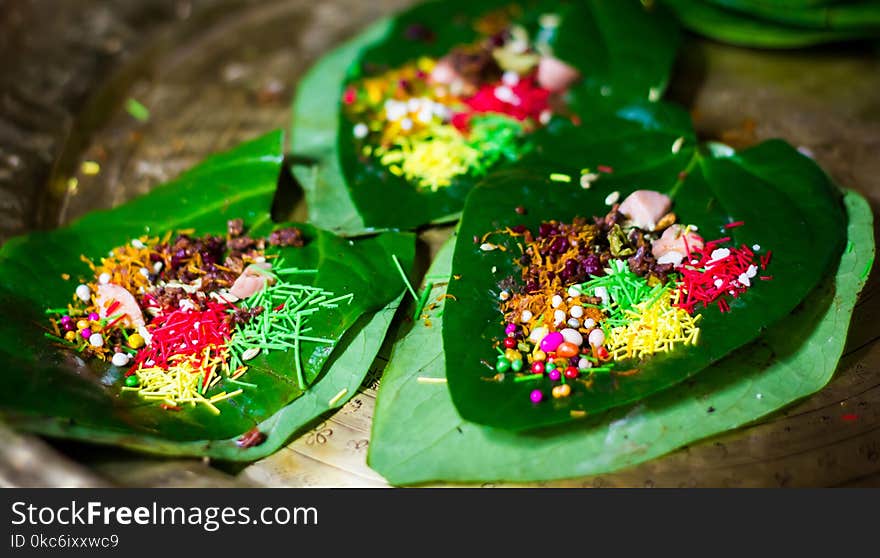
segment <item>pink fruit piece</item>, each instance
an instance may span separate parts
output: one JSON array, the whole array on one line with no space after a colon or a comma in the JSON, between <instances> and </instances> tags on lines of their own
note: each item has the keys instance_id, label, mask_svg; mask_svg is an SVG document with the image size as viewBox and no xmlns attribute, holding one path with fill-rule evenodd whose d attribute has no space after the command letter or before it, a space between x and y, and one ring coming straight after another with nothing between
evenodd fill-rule
<instances>
[{"instance_id":1,"label":"pink fruit piece","mask_svg":"<svg viewBox=\"0 0 880 558\"><path fill-rule=\"evenodd\" d=\"M692 252L703 248L704 242L702 238L692 231L688 231L680 225L676 224L666 229L658 240L653 243L652 252L659 263L672 263L677 266L687 255L689 251Z\"/></svg>"},{"instance_id":2,"label":"pink fruit piece","mask_svg":"<svg viewBox=\"0 0 880 558\"><path fill-rule=\"evenodd\" d=\"M136 328L144 326L145 323L142 312L134 296L127 290L123 287L112 283L98 285L97 290L96 302L99 310L100 318L110 318L107 313L109 308L113 308L112 316L119 316L120 314L124 316L117 324Z\"/></svg>"},{"instance_id":3,"label":"pink fruit piece","mask_svg":"<svg viewBox=\"0 0 880 558\"><path fill-rule=\"evenodd\" d=\"M551 56L543 56L539 62L537 70L537 81L540 86L554 93L560 92L566 89L576 80L580 77L580 73L573 67Z\"/></svg>"},{"instance_id":4,"label":"pink fruit piece","mask_svg":"<svg viewBox=\"0 0 880 558\"><path fill-rule=\"evenodd\" d=\"M451 61L446 57L439 60L435 65L429 77L430 83L448 85L460 79L460 76L455 69Z\"/></svg>"},{"instance_id":5,"label":"pink fruit piece","mask_svg":"<svg viewBox=\"0 0 880 558\"><path fill-rule=\"evenodd\" d=\"M657 221L667 213L671 207L671 199L667 196L661 193L650 190L637 190L628 196L619 206L619 211L631 220L634 226L647 230L654 230Z\"/></svg>"},{"instance_id":6,"label":"pink fruit piece","mask_svg":"<svg viewBox=\"0 0 880 558\"><path fill-rule=\"evenodd\" d=\"M274 276L268 272L272 268L269 263L250 264L234 282L229 292L236 297L240 299L246 299L264 288L266 284L273 284L275 280Z\"/></svg>"}]
</instances>

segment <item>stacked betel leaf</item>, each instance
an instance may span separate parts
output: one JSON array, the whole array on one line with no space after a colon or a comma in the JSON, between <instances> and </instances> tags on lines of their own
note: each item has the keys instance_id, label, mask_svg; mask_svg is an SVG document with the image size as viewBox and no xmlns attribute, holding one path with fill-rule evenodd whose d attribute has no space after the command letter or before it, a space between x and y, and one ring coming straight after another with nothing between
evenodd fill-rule
<instances>
[{"instance_id":1,"label":"stacked betel leaf","mask_svg":"<svg viewBox=\"0 0 880 558\"><path fill-rule=\"evenodd\" d=\"M456 219L473 184L490 173L513 163L558 135L559 128L636 100L659 100L666 86L680 35L676 23L665 10L636 2L466 1L424 3L392 19L380 21L359 36L321 59L299 83L293 110L292 149L303 161L292 169L305 188L310 220L347 236L374 229L407 229Z\"/></svg>"},{"instance_id":2,"label":"stacked betel leaf","mask_svg":"<svg viewBox=\"0 0 880 558\"><path fill-rule=\"evenodd\" d=\"M0 394L0 414L10 425L41 434L120 446L165 455L209 456L229 460L252 460L271 453L321 413L343 405L359 388L397 309L405 286L394 266L412 267L415 237L407 233L388 233L351 241L310 225L272 222L270 212L282 167L283 133L274 132L208 159L169 183L113 210L93 212L64 228L13 238L0 249L0 300L9 317L0 327L5 378L11 387Z\"/></svg>"},{"instance_id":3,"label":"stacked betel leaf","mask_svg":"<svg viewBox=\"0 0 880 558\"><path fill-rule=\"evenodd\" d=\"M430 273L438 305L397 344L380 390L369 463L394 484L432 481L543 480L601 473L650 459L689 442L751 422L823 387L833 373L842 350L851 312L873 262L872 214L865 200L853 192L841 192L813 161L782 141L769 141L738 153L721 144L697 144L686 113L675 107L658 103L629 106L565 131L516 164L482 181L468 197L454 248L448 246ZM413 351L413 346L437 346L443 350Z\"/></svg>"},{"instance_id":4,"label":"stacked betel leaf","mask_svg":"<svg viewBox=\"0 0 880 558\"><path fill-rule=\"evenodd\" d=\"M855 40L867 40L880 38L880 4L873 0L661 0L674 10L682 24L692 31L720 41L742 46L766 48L795 48L827 43Z\"/></svg>"}]
</instances>

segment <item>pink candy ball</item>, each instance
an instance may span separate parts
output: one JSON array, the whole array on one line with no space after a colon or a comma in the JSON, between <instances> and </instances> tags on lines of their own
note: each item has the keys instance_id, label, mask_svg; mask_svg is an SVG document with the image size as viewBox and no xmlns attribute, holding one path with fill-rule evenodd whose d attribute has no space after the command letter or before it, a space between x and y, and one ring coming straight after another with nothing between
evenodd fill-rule
<instances>
[{"instance_id":1,"label":"pink candy ball","mask_svg":"<svg viewBox=\"0 0 880 558\"><path fill-rule=\"evenodd\" d=\"M564 342L564 338L562 334L558 332L550 332L541 340L540 344L541 350L546 353L555 351L560 344Z\"/></svg>"}]
</instances>

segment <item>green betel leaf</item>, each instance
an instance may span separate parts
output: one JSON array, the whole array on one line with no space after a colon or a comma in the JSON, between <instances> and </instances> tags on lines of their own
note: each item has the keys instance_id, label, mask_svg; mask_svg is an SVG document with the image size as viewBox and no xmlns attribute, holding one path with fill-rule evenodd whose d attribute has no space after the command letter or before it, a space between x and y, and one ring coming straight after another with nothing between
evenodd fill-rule
<instances>
[{"instance_id":1,"label":"green betel leaf","mask_svg":"<svg viewBox=\"0 0 880 558\"><path fill-rule=\"evenodd\" d=\"M300 83L293 106L292 151L304 160L292 170L306 191L311 221L341 234L354 235L379 229L407 229L457 218L465 198L476 181L491 170L509 163L555 134L572 118L589 118L635 101L658 100L664 92L679 41L679 30L670 16L659 7L647 8L637 1L609 2L552 2L545 0L472 2L458 1L424 3L390 20L381 20L359 36L323 57ZM436 61L455 47L475 43L492 14L504 14L511 24L520 25L534 43L552 51L553 56L579 71L581 75L560 97L566 107L554 111L549 126L542 128L497 115L473 119L474 124L467 135L448 140L454 145L441 151L425 148L421 160L433 161L424 172L431 172L429 188L399 163L383 162L372 144L356 137L359 124L367 134L367 123L346 109L345 94L359 100L369 96L367 87L351 89L368 79L429 57ZM474 152L480 155L467 172L444 174L452 161L464 161ZM445 131L455 136L453 125L447 123ZM450 148L459 150L455 157L448 155ZM517 65L517 57L504 64Z\"/></svg>"},{"instance_id":2,"label":"green betel leaf","mask_svg":"<svg viewBox=\"0 0 880 558\"><path fill-rule=\"evenodd\" d=\"M868 203L859 195L848 191L844 198L848 216L847 234L851 248L844 252L834 274L823 279L794 314L767 330L760 338L737 353L709 367L685 386L676 386L634 404L535 434L494 429L469 422L460 417L444 384L421 382L418 378L445 378L446 368L440 334L446 309L441 307L430 315L431 327L418 323L395 345L379 391L369 452L369 464L393 484L403 485L437 481L536 481L601 474L653 459L682 446L752 422L823 388L832 377L843 350L852 311L874 259L873 217ZM448 276L451 268L452 246L445 247L429 272L433 277ZM431 297L442 296L446 287L438 282ZM706 414L711 405L716 411Z\"/></svg>"},{"instance_id":3,"label":"green betel leaf","mask_svg":"<svg viewBox=\"0 0 880 558\"><path fill-rule=\"evenodd\" d=\"M741 46L765 48L797 48L827 43L874 37L878 37L878 9L875 2L835 7L809 8L768 7L763 4L739 3L734 10L734 2L727 3L723 6L703 0L663 0L676 14L683 25L690 30L719 41Z\"/></svg>"},{"instance_id":4,"label":"green betel leaf","mask_svg":"<svg viewBox=\"0 0 880 558\"><path fill-rule=\"evenodd\" d=\"M217 402L218 416L200 404L171 412L122 389L125 370L99 360L81 358L76 352L43 337L50 324L43 310L67 306L77 285L93 273L80 256L96 259L144 234L158 236L183 229L192 229L192 235L225 234L228 220L242 218L253 235L262 235L292 224L274 225L269 214L282 162L282 133L274 132L208 160L148 194L112 210L93 212L64 228L14 238L0 249L0 302L11 318L0 325L5 380L18 387L0 394L0 414L13 425L45 434L121 445L151 452L179 455L211 455L228 459L252 459L277 447L298 428L327 409L343 403L352 396L373 359L404 287L391 257L396 256L408 270L414 258L414 236L406 233L388 233L353 242L308 225L297 225L307 241L304 247L267 248L267 255L279 255L288 266L317 271L298 276L295 282L339 295L353 294L349 302L327 306L310 315L308 337L298 345L306 389L297 380L294 350L263 351L247 362L248 370L239 380L246 386L240 395ZM267 442L245 451L235 447L235 437L256 427L269 429ZM230 393L243 385L223 378L218 388Z\"/></svg>"},{"instance_id":5,"label":"green betel leaf","mask_svg":"<svg viewBox=\"0 0 880 558\"><path fill-rule=\"evenodd\" d=\"M667 193L673 200L673 209L681 223L695 225L707 241L729 236L732 247L760 245L764 253L772 251L772 262L765 272L772 280L758 281L740 297L731 300L729 313L714 305L699 310L699 342L680 344L668 352L613 364L618 373L592 374L590 387L575 383L570 397L532 405L528 399L533 388L548 392L555 384L547 378L519 383L511 373L498 380L492 365L498 357L493 347L505 327L499 307L500 282L511 276L522 283L515 261L520 255L517 238L496 233L490 241L506 248L486 252L480 241L464 241L457 244L452 271L460 279L453 281L448 290L458 301L448 304L443 332L450 391L460 414L469 421L512 430L532 429L575 420L583 412L591 414L636 401L687 379L758 336L762 330L789 314L832 268L841 253L845 238L845 218L839 194L821 169L785 142L771 141L739 153L719 144L697 152L681 147L670 165L671 138L659 112L652 121L643 112L639 125L646 126L644 139L592 150L592 142L602 142L600 130L620 127L585 125L555 145L547 143L540 163L527 160L522 166L497 173L482 183L469 197L458 232L462 239L482 239L485 234L522 224L535 232L541 222L556 220L565 222L607 213L606 196L617 191L621 200L635 190L649 189ZM613 167L585 190L576 183L581 165L595 169L597 163ZM556 174L573 176L571 183L552 180ZM728 230L726 224L742 221L746 224ZM577 145L581 156L566 152ZM638 165L635 172L627 171L628 164ZM623 116L623 126L632 124Z\"/></svg>"}]
</instances>

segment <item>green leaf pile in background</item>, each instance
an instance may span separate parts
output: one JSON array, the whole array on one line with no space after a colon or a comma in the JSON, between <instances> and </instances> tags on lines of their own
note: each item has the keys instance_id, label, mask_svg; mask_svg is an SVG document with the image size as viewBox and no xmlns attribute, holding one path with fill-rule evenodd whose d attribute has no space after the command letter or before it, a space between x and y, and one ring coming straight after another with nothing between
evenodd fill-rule
<instances>
[{"instance_id":1,"label":"green leaf pile in background","mask_svg":"<svg viewBox=\"0 0 880 558\"><path fill-rule=\"evenodd\" d=\"M590 389L575 389L571 397L534 406L528 399L531 389L549 390L553 384L549 379L526 383L488 381L495 373L482 363L495 361L494 342L504 330L498 307L499 282L506 277L519 277L516 239L506 241L503 235L490 237L493 243L506 245L507 250L483 251L477 242L458 242L451 271L461 278L450 285L449 291L459 302L446 305L444 343L447 361L456 363L448 372L450 392L461 415L467 420L500 428L522 430L576 420L571 411L593 413L638 400L687 379L730 352L758 336L763 329L788 315L834 266L845 244L845 218L837 189L814 162L783 141L771 141L738 153L724 146L696 148L692 132L685 136L689 146L672 153L678 126L666 131L663 118L675 113L671 109L652 111L650 107L620 111L627 118L637 113L646 138L639 138L637 131L625 142L608 141L602 129L614 134L631 122L607 122L594 128L589 122L543 145L544 152L524 159L521 164L488 177L469 195L458 231L462 238L480 238L493 231L523 224L534 231L542 221L565 221L607 213L606 196L616 191L621 200L635 190L648 189L668 193L680 222L697 226L706 241L729 236L733 245L762 246L763 253L772 251L771 281L761 281L731 303L731 312L723 313L715 306L700 310L700 341L625 367L638 367L638 373L621 379L612 374L596 376ZM607 165L614 171L600 176L588 190L578 184L579 168ZM568 183L553 182L551 172L575 177ZM743 220L746 225L726 230L726 223ZM525 208L526 214L521 216L515 208Z\"/></svg>"},{"instance_id":2,"label":"green leaf pile in background","mask_svg":"<svg viewBox=\"0 0 880 558\"><path fill-rule=\"evenodd\" d=\"M875 0L847 1L833 0L660 0L674 10L683 25L692 31L720 41L742 46L765 48L795 48L858 39L880 39L880 4Z\"/></svg>"},{"instance_id":3,"label":"green leaf pile in background","mask_svg":"<svg viewBox=\"0 0 880 558\"><path fill-rule=\"evenodd\" d=\"M295 378L292 352L273 351L250 360L244 380L257 386L218 404L221 414L216 417L200 406L171 413L130 393L119 393L123 370L98 360L83 361L76 353L43 338L48 322L43 309L67 305L79 280L91 273L79 255L95 258L143 234L159 235L182 228L194 229L196 234L225 234L228 219L243 218L252 235L265 235L278 226L272 223L269 214L282 163L282 132L274 132L209 159L172 182L115 209L91 213L67 227L15 238L0 248L0 303L10 318L0 323L0 353L5 364L4 380L16 389L0 392L0 415L14 426L46 434L121 445L159 453L182 455L221 455L227 459L252 459L277 447L295 431L329 407L341 404L355 393L381 343L404 287L391 258L396 255L408 269L414 260L414 236L407 233L387 233L353 242L308 225L299 225L308 240L305 247L276 250L291 265L319 270L306 281L338 294L354 293L351 304L324 311L309 322L317 336L338 340L337 347L302 342L302 362L309 388L303 393ZM233 438L265 422L273 439L244 453L235 446ZM302 399L306 401L292 410L288 407ZM334 400L343 388L349 390Z\"/></svg>"},{"instance_id":4,"label":"green leaf pile in background","mask_svg":"<svg viewBox=\"0 0 880 558\"><path fill-rule=\"evenodd\" d=\"M849 242L834 275L827 276L790 318L768 329L759 339L685 383L629 405L573 423L533 433L513 432L474 424L460 417L445 384L423 382L419 378L445 379L447 366L443 350L441 332L448 302L430 314L431 327L418 322L395 345L381 384L374 417L368 464L393 484L403 485L437 481L533 481L593 475L644 462L701 439L746 425L823 388L833 375L844 346L852 311L874 259L873 216L866 200L850 190L844 198L848 218L847 235ZM427 276L436 282L431 298L444 295L447 286L437 278L450 276L453 248L451 241L439 254Z\"/></svg>"},{"instance_id":5,"label":"green leaf pile in background","mask_svg":"<svg viewBox=\"0 0 880 558\"><path fill-rule=\"evenodd\" d=\"M406 229L456 219L463 206L465 197L479 178L464 176L436 192L420 191L404 179L391 174L379 162L362 158L354 149L353 124L342 113L341 95L347 81L361 75L366 65L382 68L395 67L424 55L441 56L457 45L471 42L478 36L472 26L473 19L496 8L512 5L509 0L470 1L457 0L421 4L389 20L380 21L352 40L323 57L300 82L293 105L292 151L310 164L294 165L293 172L305 189L310 221L340 234L353 235L377 229ZM665 90L679 42L679 30L674 20L660 7L647 8L637 1L605 2L600 0L568 2L529 0L516 3L523 11L522 20L536 19L542 13L559 13L561 22L551 42L555 56L579 69L584 77L567 93L566 100L573 111L584 119L636 101L659 100ZM405 38L409 26L425 25L434 35L428 43ZM555 126L550 126L529 136L530 141L538 145L554 134Z\"/></svg>"}]
</instances>

